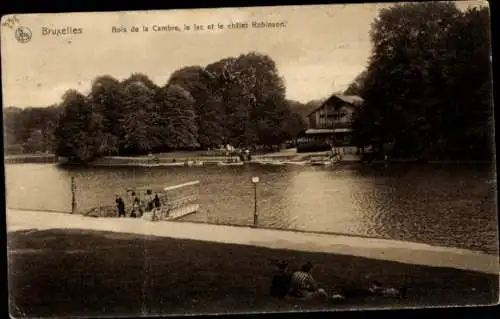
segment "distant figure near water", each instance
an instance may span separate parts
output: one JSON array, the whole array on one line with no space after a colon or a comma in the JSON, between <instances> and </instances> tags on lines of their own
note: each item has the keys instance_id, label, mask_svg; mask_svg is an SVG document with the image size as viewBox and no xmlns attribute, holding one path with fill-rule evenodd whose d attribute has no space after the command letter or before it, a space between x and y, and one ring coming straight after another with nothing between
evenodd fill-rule
<instances>
[{"instance_id":1,"label":"distant figure near water","mask_svg":"<svg viewBox=\"0 0 500 319\"><path fill-rule=\"evenodd\" d=\"M116 201L117 215L119 217L125 217L125 204L122 198L117 194L116 193L116 198L115 203Z\"/></svg>"},{"instance_id":2,"label":"distant figure near water","mask_svg":"<svg viewBox=\"0 0 500 319\"><path fill-rule=\"evenodd\" d=\"M131 217L140 217L142 214L141 203L139 197L135 195L137 194L134 192L132 192L132 196L133 200L132 206Z\"/></svg>"},{"instance_id":3,"label":"distant figure near water","mask_svg":"<svg viewBox=\"0 0 500 319\"><path fill-rule=\"evenodd\" d=\"M159 208L161 207L161 202L159 197L158 194L155 194L155 196L153 200L154 208L158 209Z\"/></svg>"},{"instance_id":4,"label":"distant figure near water","mask_svg":"<svg viewBox=\"0 0 500 319\"><path fill-rule=\"evenodd\" d=\"M145 198L146 206L146 210L147 212L151 212L153 210L154 206L154 201L152 193L152 190L148 189L146 192L146 200Z\"/></svg>"}]
</instances>

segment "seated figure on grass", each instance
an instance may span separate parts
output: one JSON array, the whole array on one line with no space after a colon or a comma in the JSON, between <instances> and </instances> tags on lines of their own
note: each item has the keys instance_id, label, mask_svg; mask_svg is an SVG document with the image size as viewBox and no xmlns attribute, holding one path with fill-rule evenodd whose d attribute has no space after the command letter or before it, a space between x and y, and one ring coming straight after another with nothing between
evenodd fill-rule
<instances>
[{"instance_id":1,"label":"seated figure on grass","mask_svg":"<svg viewBox=\"0 0 500 319\"><path fill-rule=\"evenodd\" d=\"M315 299L320 298L329 299L329 296L326 291L322 288L320 288L318 284L314 279L311 273L313 266L312 262L307 262L302 266L300 270L294 272L291 278L289 295L293 297L304 299Z\"/></svg>"},{"instance_id":2,"label":"seated figure on grass","mask_svg":"<svg viewBox=\"0 0 500 319\"><path fill-rule=\"evenodd\" d=\"M270 289L270 296L278 298L282 298L286 297L289 291L290 287L290 283L292 275L288 270L288 263L285 261L279 261L277 264L277 268L274 272Z\"/></svg>"}]
</instances>

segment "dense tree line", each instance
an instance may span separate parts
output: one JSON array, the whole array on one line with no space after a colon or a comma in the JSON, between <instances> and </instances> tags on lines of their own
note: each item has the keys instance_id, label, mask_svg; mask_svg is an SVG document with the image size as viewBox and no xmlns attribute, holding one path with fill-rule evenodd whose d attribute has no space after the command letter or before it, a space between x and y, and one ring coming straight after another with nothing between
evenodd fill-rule
<instances>
[{"instance_id":1,"label":"dense tree line","mask_svg":"<svg viewBox=\"0 0 500 319\"><path fill-rule=\"evenodd\" d=\"M294 138L305 128L304 119L291 108L296 102L286 100L284 83L278 72L275 63L270 57L257 53L248 53L235 58L227 58L204 67L191 66L175 71L164 86L158 86L145 75L136 73L121 81L106 75L98 77L94 80L89 94L85 95L74 90L66 91L61 104L49 110L44 108L27 110L11 109L12 114L25 114L20 116L6 115L8 125L7 136L13 136L11 144L24 143L32 132L41 132L42 136L50 136L51 143L43 148L52 148L58 155L68 157L71 161L85 162L100 156L143 154L151 152L205 149L227 144L250 147L258 145L272 146ZM29 112L51 114L51 130L17 123L13 118L25 118ZM34 128L30 133L24 132L29 126ZM40 123L50 123L40 119ZM25 127L22 133L18 130Z\"/></svg>"},{"instance_id":2,"label":"dense tree line","mask_svg":"<svg viewBox=\"0 0 500 319\"><path fill-rule=\"evenodd\" d=\"M14 107L8 107L3 110L4 134L4 148L7 154L37 153L38 152L52 152L56 146L55 134L55 130L58 124L58 120L61 109L57 106L52 106L48 107L31 107L22 109Z\"/></svg>"},{"instance_id":3,"label":"dense tree line","mask_svg":"<svg viewBox=\"0 0 500 319\"><path fill-rule=\"evenodd\" d=\"M366 103L355 113L353 126L355 142L360 146L371 144L377 149L383 149L382 144L391 145L393 156L431 158L459 158L470 157L491 159L493 148L493 123L489 12L487 8L472 8L462 13L453 3L439 2L399 4L382 11L372 25L371 38L373 49L368 68L351 84L346 93L362 95Z\"/></svg>"}]
</instances>

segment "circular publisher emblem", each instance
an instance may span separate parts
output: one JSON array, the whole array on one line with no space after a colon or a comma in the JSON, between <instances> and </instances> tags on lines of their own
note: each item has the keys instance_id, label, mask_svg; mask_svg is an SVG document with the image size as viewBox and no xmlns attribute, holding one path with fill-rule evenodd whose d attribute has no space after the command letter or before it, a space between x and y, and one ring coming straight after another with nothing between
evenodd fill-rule
<instances>
[{"instance_id":1,"label":"circular publisher emblem","mask_svg":"<svg viewBox=\"0 0 500 319\"><path fill-rule=\"evenodd\" d=\"M21 43L26 43L30 41L32 37L32 33L30 29L26 27L20 27L16 29L15 34L16 39Z\"/></svg>"}]
</instances>

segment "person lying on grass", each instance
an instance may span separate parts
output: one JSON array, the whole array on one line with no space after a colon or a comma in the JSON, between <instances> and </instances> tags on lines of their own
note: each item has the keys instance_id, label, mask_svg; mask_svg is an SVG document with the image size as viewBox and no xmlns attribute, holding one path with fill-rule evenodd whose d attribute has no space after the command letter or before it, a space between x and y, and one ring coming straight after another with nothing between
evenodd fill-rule
<instances>
[{"instance_id":1,"label":"person lying on grass","mask_svg":"<svg viewBox=\"0 0 500 319\"><path fill-rule=\"evenodd\" d=\"M405 299L406 297L408 287L404 286L399 289L385 286L377 280L373 280L367 288L360 286L351 285L347 285L341 288L342 295L350 299L353 298L380 297L396 298Z\"/></svg>"},{"instance_id":2,"label":"person lying on grass","mask_svg":"<svg viewBox=\"0 0 500 319\"><path fill-rule=\"evenodd\" d=\"M407 288L406 286L399 289L389 287L385 287L378 281L373 281L371 285L368 289L369 292L373 295L377 295L387 297L393 297L405 298L406 296L406 292Z\"/></svg>"},{"instance_id":3,"label":"person lying on grass","mask_svg":"<svg viewBox=\"0 0 500 319\"><path fill-rule=\"evenodd\" d=\"M320 288L318 284L314 279L311 273L313 268L313 264L311 262L307 262L302 266L300 270L294 272L291 277L289 295L293 297L304 299L313 299L320 298L329 299L329 296L326 291L322 288Z\"/></svg>"}]
</instances>

